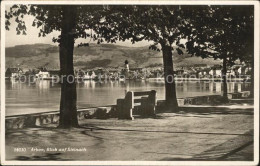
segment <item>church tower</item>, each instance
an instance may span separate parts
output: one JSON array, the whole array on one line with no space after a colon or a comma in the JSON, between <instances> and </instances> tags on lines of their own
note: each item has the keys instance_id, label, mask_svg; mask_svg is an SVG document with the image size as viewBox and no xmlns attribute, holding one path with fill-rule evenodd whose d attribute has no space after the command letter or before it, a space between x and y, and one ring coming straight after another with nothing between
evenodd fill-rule
<instances>
[{"instance_id":1,"label":"church tower","mask_svg":"<svg viewBox=\"0 0 260 166\"><path fill-rule=\"evenodd\" d=\"M128 73L129 71L129 64L127 60L125 60L125 69Z\"/></svg>"}]
</instances>

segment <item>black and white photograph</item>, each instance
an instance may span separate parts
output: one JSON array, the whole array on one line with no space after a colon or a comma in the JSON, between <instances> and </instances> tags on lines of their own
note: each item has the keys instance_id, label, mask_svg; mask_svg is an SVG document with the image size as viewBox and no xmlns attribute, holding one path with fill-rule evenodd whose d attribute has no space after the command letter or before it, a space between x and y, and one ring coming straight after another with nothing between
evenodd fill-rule
<instances>
[{"instance_id":1,"label":"black and white photograph","mask_svg":"<svg viewBox=\"0 0 260 166\"><path fill-rule=\"evenodd\" d=\"M27 1L1 1L1 8L1 165L153 165L258 165L259 159L259 1L42 1Z\"/></svg>"}]
</instances>

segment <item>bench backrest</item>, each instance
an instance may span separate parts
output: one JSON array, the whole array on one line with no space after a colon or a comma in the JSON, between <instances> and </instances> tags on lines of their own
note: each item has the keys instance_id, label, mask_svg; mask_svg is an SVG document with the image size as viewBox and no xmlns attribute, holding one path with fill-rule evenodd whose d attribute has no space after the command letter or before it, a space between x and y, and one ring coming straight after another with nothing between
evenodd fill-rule
<instances>
[{"instance_id":1,"label":"bench backrest","mask_svg":"<svg viewBox=\"0 0 260 166\"><path fill-rule=\"evenodd\" d=\"M142 114L149 115L154 115L155 111L156 101L156 91L154 90L150 91L146 91L138 92L128 91L124 99L117 99L117 108L119 111L119 115L118 115L120 119L132 119L133 121L133 116L132 112L134 108L136 108L142 110ZM135 103L140 103L140 105L135 107ZM135 97L139 97L140 98L135 98Z\"/></svg>"},{"instance_id":2,"label":"bench backrest","mask_svg":"<svg viewBox=\"0 0 260 166\"><path fill-rule=\"evenodd\" d=\"M154 90L150 90L152 91L141 91L137 92L129 91L126 93L125 100L130 101L126 103L130 104L128 105L133 108L135 103L141 103L145 100L149 102L150 104L155 105L156 105L156 91ZM137 97L139 98L136 98Z\"/></svg>"}]
</instances>

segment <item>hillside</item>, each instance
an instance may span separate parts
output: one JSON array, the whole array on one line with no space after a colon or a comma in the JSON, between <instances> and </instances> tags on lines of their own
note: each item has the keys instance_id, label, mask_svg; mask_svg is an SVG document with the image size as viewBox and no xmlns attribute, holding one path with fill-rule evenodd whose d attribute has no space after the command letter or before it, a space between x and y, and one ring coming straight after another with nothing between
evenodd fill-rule
<instances>
[{"instance_id":1,"label":"hillside","mask_svg":"<svg viewBox=\"0 0 260 166\"><path fill-rule=\"evenodd\" d=\"M148 46L144 47L128 47L110 44L90 44L90 47L81 47L79 48L75 47L74 52L74 64L76 69L82 68L83 69L89 69L97 67L122 67L126 59L129 61L130 67L142 67L155 66L162 65L162 56L161 52L154 51L148 49ZM59 50L57 46L46 44L35 44L33 45L22 45L11 47L6 48L6 67L17 67L18 65L22 68L34 68L45 67L49 69L59 69ZM195 64L206 64L210 65L219 64L221 61L215 61L212 59L202 59L198 57L192 57L184 52L184 55L179 55L174 51L173 61L175 66L179 67L186 66L191 66Z\"/></svg>"}]
</instances>

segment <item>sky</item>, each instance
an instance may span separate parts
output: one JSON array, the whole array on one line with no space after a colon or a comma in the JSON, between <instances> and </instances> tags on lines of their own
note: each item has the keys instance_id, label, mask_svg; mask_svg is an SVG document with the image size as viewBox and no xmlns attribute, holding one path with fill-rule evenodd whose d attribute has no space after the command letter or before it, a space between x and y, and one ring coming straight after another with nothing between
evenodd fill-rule
<instances>
[{"instance_id":1,"label":"sky","mask_svg":"<svg viewBox=\"0 0 260 166\"><path fill-rule=\"evenodd\" d=\"M50 34L49 34L45 37L38 37L39 28L38 30L37 28L32 26L32 21L33 23L34 17L32 16L25 16L24 19L26 24L27 30L27 35L17 35L16 28L17 24L14 19L11 19L10 21L11 23L9 32L7 29L5 32L5 43L6 47L12 47L16 45L23 45L28 44L43 43L48 44L57 45L57 43L53 43L52 40L53 37L59 37L57 36L61 33L58 31L56 31ZM127 41L123 42L117 41L116 44L119 45L131 47L137 47L146 46L152 44L151 42L145 41L137 42L136 44L132 44L131 41ZM87 42L87 43L91 40L88 38L86 39L78 39L75 41L75 45L79 44L81 41L82 43Z\"/></svg>"}]
</instances>

